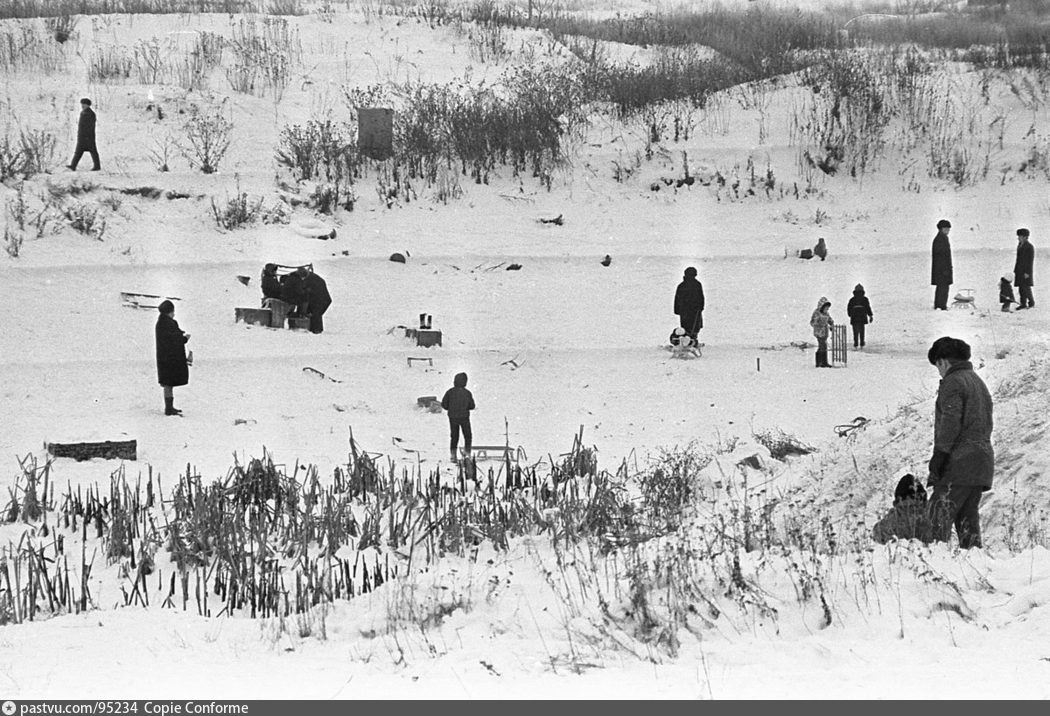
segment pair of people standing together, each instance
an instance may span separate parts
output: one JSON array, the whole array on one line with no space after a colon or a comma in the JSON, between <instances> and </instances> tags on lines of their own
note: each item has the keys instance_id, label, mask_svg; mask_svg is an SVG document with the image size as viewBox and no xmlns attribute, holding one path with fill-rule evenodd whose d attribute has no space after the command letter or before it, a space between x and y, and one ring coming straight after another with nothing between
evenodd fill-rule
<instances>
[{"instance_id":1,"label":"pair of people standing together","mask_svg":"<svg viewBox=\"0 0 1050 716\"><path fill-rule=\"evenodd\" d=\"M952 256L949 236L952 224L947 220L942 218L937 225L937 231L932 244L931 283L935 287L934 310L947 310L949 289L954 280ZM1034 308L1035 304L1032 290L1033 284L1034 248L1030 241L1030 231L1026 228L1019 228L1016 232L1018 243L1013 274L1013 285L1018 288L1020 300L1017 310Z\"/></svg>"}]
</instances>

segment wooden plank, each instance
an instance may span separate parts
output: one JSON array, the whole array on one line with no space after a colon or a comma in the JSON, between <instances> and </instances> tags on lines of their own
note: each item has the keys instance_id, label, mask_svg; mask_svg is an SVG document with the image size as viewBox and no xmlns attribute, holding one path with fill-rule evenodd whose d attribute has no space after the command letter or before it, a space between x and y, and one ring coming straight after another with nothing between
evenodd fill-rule
<instances>
[{"instance_id":1,"label":"wooden plank","mask_svg":"<svg viewBox=\"0 0 1050 716\"><path fill-rule=\"evenodd\" d=\"M55 457L69 457L81 461L95 458L137 460L137 441L133 440L122 441L83 442L69 443L45 443L46 451Z\"/></svg>"}]
</instances>

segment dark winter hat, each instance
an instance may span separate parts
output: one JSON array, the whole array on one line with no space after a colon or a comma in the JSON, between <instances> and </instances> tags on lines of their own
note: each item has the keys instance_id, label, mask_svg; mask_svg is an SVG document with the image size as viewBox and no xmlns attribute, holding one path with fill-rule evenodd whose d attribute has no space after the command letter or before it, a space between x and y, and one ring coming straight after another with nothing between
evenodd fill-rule
<instances>
[{"instance_id":1,"label":"dark winter hat","mask_svg":"<svg viewBox=\"0 0 1050 716\"><path fill-rule=\"evenodd\" d=\"M264 273L269 274L273 274L277 272L278 266L273 263L267 263L264 267Z\"/></svg>"},{"instance_id":2,"label":"dark winter hat","mask_svg":"<svg viewBox=\"0 0 1050 716\"><path fill-rule=\"evenodd\" d=\"M92 104L91 100L88 98L81 98L80 103L87 106L91 106Z\"/></svg>"},{"instance_id":3,"label":"dark winter hat","mask_svg":"<svg viewBox=\"0 0 1050 716\"><path fill-rule=\"evenodd\" d=\"M903 476L897 484L894 495L894 504L907 500L917 500L921 502L925 502L927 497L926 491L921 482L916 479L915 476L909 473Z\"/></svg>"},{"instance_id":4,"label":"dark winter hat","mask_svg":"<svg viewBox=\"0 0 1050 716\"><path fill-rule=\"evenodd\" d=\"M1027 237L1031 234L1027 228L1019 228L1016 232L1017 236L1020 236Z\"/></svg>"},{"instance_id":5,"label":"dark winter hat","mask_svg":"<svg viewBox=\"0 0 1050 716\"><path fill-rule=\"evenodd\" d=\"M468 375L464 372L460 372L455 375L453 383L457 387L466 387L468 380Z\"/></svg>"},{"instance_id":6,"label":"dark winter hat","mask_svg":"<svg viewBox=\"0 0 1050 716\"><path fill-rule=\"evenodd\" d=\"M697 269L694 267L689 267L685 269L684 274L687 277L695 277L697 274Z\"/></svg>"},{"instance_id":7,"label":"dark winter hat","mask_svg":"<svg viewBox=\"0 0 1050 716\"><path fill-rule=\"evenodd\" d=\"M938 221L937 225L936 225L938 229L947 228L951 228L951 222L945 219L941 219L943 220Z\"/></svg>"},{"instance_id":8,"label":"dark winter hat","mask_svg":"<svg viewBox=\"0 0 1050 716\"><path fill-rule=\"evenodd\" d=\"M969 345L960 339L945 336L938 339L932 344L928 352L928 360L931 365L935 365L940 359L946 359L952 362L961 361L968 361L971 356L971 349Z\"/></svg>"},{"instance_id":9,"label":"dark winter hat","mask_svg":"<svg viewBox=\"0 0 1050 716\"><path fill-rule=\"evenodd\" d=\"M860 284L858 283L855 287L853 291L854 294L862 295L865 291L864 287Z\"/></svg>"},{"instance_id":10,"label":"dark winter hat","mask_svg":"<svg viewBox=\"0 0 1050 716\"><path fill-rule=\"evenodd\" d=\"M159 313L164 314L170 313L174 311L174 305L171 301L166 299L159 304L158 309Z\"/></svg>"}]
</instances>

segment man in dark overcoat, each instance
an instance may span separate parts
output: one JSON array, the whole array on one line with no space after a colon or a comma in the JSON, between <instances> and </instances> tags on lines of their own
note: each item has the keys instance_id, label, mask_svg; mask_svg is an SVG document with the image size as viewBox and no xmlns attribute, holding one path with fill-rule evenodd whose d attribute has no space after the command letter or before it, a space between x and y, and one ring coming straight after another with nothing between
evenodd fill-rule
<instances>
[{"instance_id":1,"label":"man in dark overcoat","mask_svg":"<svg viewBox=\"0 0 1050 716\"><path fill-rule=\"evenodd\" d=\"M674 302L674 313L680 317L680 325L692 339L697 340L699 330L703 327L702 313L705 306L705 299L702 285L697 279L697 269L689 266L684 273L683 279L677 287Z\"/></svg>"},{"instance_id":2,"label":"man in dark overcoat","mask_svg":"<svg viewBox=\"0 0 1050 716\"><path fill-rule=\"evenodd\" d=\"M937 224L938 231L932 243L932 259L931 284L936 287L935 294L934 309L947 310L947 303L950 286L953 282L953 270L951 250L949 235L951 225L948 220L942 219Z\"/></svg>"},{"instance_id":3,"label":"man in dark overcoat","mask_svg":"<svg viewBox=\"0 0 1050 716\"><path fill-rule=\"evenodd\" d=\"M159 383L163 388L165 407L165 415L181 415L181 410L176 409L173 404L173 387L188 385L189 372L185 345L191 335L182 331L174 317L174 304L169 300L163 300L158 307L159 315L155 328L157 373Z\"/></svg>"},{"instance_id":4,"label":"man in dark overcoat","mask_svg":"<svg viewBox=\"0 0 1050 716\"><path fill-rule=\"evenodd\" d=\"M91 100L87 98L81 98L81 109L78 126L77 142L74 155L67 168L75 170L82 156L86 152L91 155L93 162L92 171L100 171L100 161L96 146L95 131L96 117L94 112L91 108Z\"/></svg>"},{"instance_id":5,"label":"man in dark overcoat","mask_svg":"<svg viewBox=\"0 0 1050 716\"><path fill-rule=\"evenodd\" d=\"M323 315L332 302L326 283L322 277L312 271L305 274L303 281L306 288L307 302L306 311L310 318L310 331L316 334L323 333Z\"/></svg>"},{"instance_id":6,"label":"man in dark overcoat","mask_svg":"<svg viewBox=\"0 0 1050 716\"><path fill-rule=\"evenodd\" d=\"M935 405L934 454L929 463L928 486L934 488L930 504L930 517L935 541L948 541L954 524L961 548L981 547L979 508L982 493L992 488L994 465L994 453L991 441L993 425L993 409L992 398L986 385L973 369L970 346L962 340L945 336L936 340L928 351L928 361L937 368L941 377Z\"/></svg>"},{"instance_id":7,"label":"man in dark overcoat","mask_svg":"<svg viewBox=\"0 0 1050 716\"><path fill-rule=\"evenodd\" d=\"M1033 279L1034 257L1034 247L1030 242L1029 236L1030 232L1027 228L1020 228L1016 231L1018 242L1014 272L1014 285L1018 288L1019 298L1018 310L1035 307L1032 289L1034 283Z\"/></svg>"}]
</instances>

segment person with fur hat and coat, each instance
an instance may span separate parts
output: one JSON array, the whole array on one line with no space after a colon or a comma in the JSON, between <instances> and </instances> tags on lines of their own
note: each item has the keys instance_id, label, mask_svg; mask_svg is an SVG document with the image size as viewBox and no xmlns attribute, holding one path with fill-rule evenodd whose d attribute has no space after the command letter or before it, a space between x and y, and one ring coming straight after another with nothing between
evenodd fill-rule
<instances>
[{"instance_id":1,"label":"person with fur hat and coat","mask_svg":"<svg viewBox=\"0 0 1050 716\"><path fill-rule=\"evenodd\" d=\"M927 493L919 480L910 473L903 476L896 487L892 509L873 527L872 538L878 543L885 544L892 539L918 539L927 544L932 540L932 529L927 512Z\"/></svg>"},{"instance_id":2,"label":"person with fur hat and coat","mask_svg":"<svg viewBox=\"0 0 1050 716\"><path fill-rule=\"evenodd\" d=\"M993 402L987 386L973 369L970 346L962 340L946 336L935 340L928 352L928 362L936 367L941 377L935 402L934 453L930 460L927 487L932 487L930 514L934 540L948 542L954 524L961 548L982 547L979 507L983 492L992 488L994 469L994 452L991 440L993 425Z\"/></svg>"},{"instance_id":3,"label":"person with fur hat and coat","mask_svg":"<svg viewBox=\"0 0 1050 716\"><path fill-rule=\"evenodd\" d=\"M831 367L827 357L828 348L827 343L831 328L835 324L829 313L831 303L824 295L817 301L817 307L811 315L810 324L818 343L816 354L816 367Z\"/></svg>"},{"instance_id":4,"label":"person with fur hat and coat","mask_svg":"<svg viewBox=\"0 0 1050 716\"><path fill-rule=\"evenodd\" d=\"M460 430L463 434L465 455L469 457L472 446L472 432L470 420L470 411L476 408L471 391L466 388L468 377L464 371L454 375L453 387L447 390L441 401L441 406L447 413L450 429L450 461L457 462L457 452Z\"/></svg>"},{"instance_id":5,"label":"person with fur hat and coat","mask_svg":"<svg viewBox=\"0 0 1050 716\"><path fill-rule=\"evenodd\" d=\"M935 286L934 310L948 310L947 302L950 287L953 282L953 269L951 248L949 238L951 223L945 219L941 219L937 224L938 231L933 240L932 245L931 284Z\"/></svg>"},{"instance_id":6,"label":"person with fur hat and coat","mask_svg":"<svg viewBox=\"0 0 1050 716\"><path fill-rule=\"evenodd\" d=\"M158 305L159 316L155 327L156 357L158 380L163 389L166 416L182 415L181 410L176 409L173 404L173 387L188 385L188 364L185 346L191 335L182 331L174 317L174 304L169 300L164 300Z\"/></svg>"},{"instance_id":7,"label":"person with fur hat and coat","mask_svg":"<svg viewBox=\"0 0 1050 716\"><path fill-rule=\"evenodd\" d=\"M847 312L852 330L854 348L865 346L865 327L867 323L873 322L873 315L869 300L862 285L858 283L853 290L853 294L847 304Z\"/></svg>"},{"instance_id":8,"label":"person with fur hat and coat","mask_svg":"<svg viewBox=\"0 0 1050 716\"><path fill-rule=\"evenodd\" d=\"M1033 279L1034 265L1034 248L1029 239L1030 233L1027 228L1020 228L1016 231L1018 242L1014 272L1014 284L1018 289L1019 299L1018 310L1034 308L1035 306L1032 290L1034 283Z\"/></svg>"},{"instance_id":9,"label":"person with fur hat and coat","mask_svg":"<svg viewBox=\"0 0 1050 716\"><path fill-rule=\"evenodd\" d=\"M680 317L680 325L693 340L697 342L699 330L703 327L702 313L705 306L705 299L702 285L697 279L697 269L689 266L685 271L681 282L677 287L674 300L674 313Z\"/></svg>"}]
</instances>

